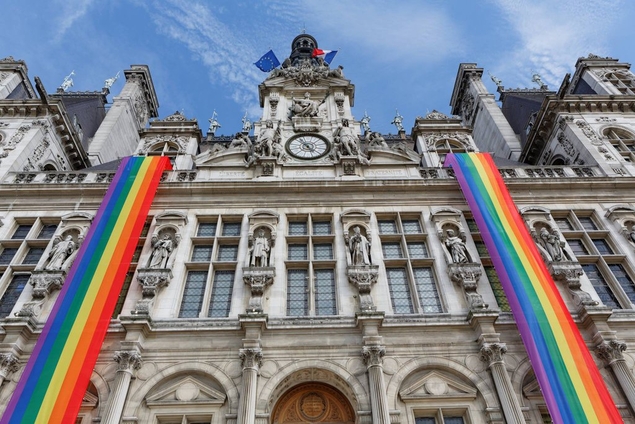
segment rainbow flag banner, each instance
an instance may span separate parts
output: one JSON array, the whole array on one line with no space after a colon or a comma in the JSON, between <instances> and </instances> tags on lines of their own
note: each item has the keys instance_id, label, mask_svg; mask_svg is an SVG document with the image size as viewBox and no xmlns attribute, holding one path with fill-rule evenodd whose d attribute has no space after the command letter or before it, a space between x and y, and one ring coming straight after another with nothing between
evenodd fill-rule
<instances>
[{"instance_id":1,"label":"rainbow flag banner","mask_svg":"<svg viewBox=\"0 0 635 424\"><path fill-rule=\"evenodd\" d=\"M464 153L447 155L445 164L452 167L480 230L508 299L523 341L552 418L555 423L623 423L622 419L591 355L536 247L490 155L482 153Z\"/></svg>"},{"instance_id":2,"label":"rainbow flag banner","mask_svg":"<svg viewBox=\"0 0 635 424\"><path fill-rule=\"evenodd\" d=\"M107 192L65 281L64 285L26 366L0 423L74 423L104 339L133 254L163 171L171 168L168 157L127 157L122 162Z\"/></svg>"}]
</instances>

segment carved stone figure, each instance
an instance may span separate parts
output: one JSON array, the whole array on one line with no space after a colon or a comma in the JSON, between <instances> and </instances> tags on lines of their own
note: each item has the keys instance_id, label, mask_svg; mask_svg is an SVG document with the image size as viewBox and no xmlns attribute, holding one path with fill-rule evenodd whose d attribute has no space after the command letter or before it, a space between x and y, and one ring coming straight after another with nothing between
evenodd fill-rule
<instances>
[{"instance_id":1,"label":"carved stone figure","mask_svg":"<svg viewBox=\"0 0 635 424\"><path fill-rule=\"evenodd\" d=\"M168 261L173 250L173 242L171 237L169 234L165 234L162 239L157 238L153 236L153 250L150 259L149 263L148 268L161 269L167 268Z\"/></svg>"},{"instance_id":2,"label":"carved stone figure","mask_svg":"<svg viewBox=\"0 0 635 424\"><path fill-rule=\"evenodd\" d=\"M365 134L367 134L370 130L370 124L369 124L371 120L370 115L369 117L366 111L365 111L364 115L360 121L360 125Z\"/></svg>"},{"instance_id":3,"label":"carved stone figure","mask_svg":"<svg viewBox=\"0 0 635 424\"><path fill-rule=\"evenodd\" d=\"M396 114L391 123L391 124L395 125L398 131L399 132L404 131L403 125L402 124L403 120L403 116L401 116L398 112L398 110L396 110Z\"/></svg>"},{"instance_id":4,"label":"carved stone figure","mask_svg":"<svg viewBox=\"0 0 635 424\"><path fill-rule=\"evenodd\" d=\"M256 142L255 149L257 153L263 156L273 156L273 144L279 141L280 137L280 133L279 129L280 123L278 124L278 128L273 128L273 122L267 120L265 127L261 131Z\"/></svg>"},{"instance_id":5,"label":"carved stone figure","mask_svg":"<svg viewBox=\"0 0 635 424\"><path fill-rule=\"evenodd\" d=\"M335 143L339 144L340 154L344 156L352 156L357 155L358 151L357 142L357 136L349 126L349 122L347 119L343 119L341 123L335 131L334 136Z\"/></svg>"},{"instance_id":6,"label":"carved stone figure","mask_svg":"<svg viewBox=\"0 0 635 424\"><path fill-rule=\"evenodd\" d=\"M118 73L113 77L109 78L104 81L104 88L110 89L115 82L116 82L119 77L120 72L116 72Z\"/></svg>"},{"instance_id":7,"label":"carved stone figure","mask_svg":"<svg viewBox=\"0 0 635 424\"><path fill-rule=\"evenodd\" d=\"M541 243L548 255L550 260L553 261L560 262L569 259L563 249L564 243L560 240L558 232L555 229L550 232L543 226L540 231L540 237Z\"/></svg>"},{"instance_id":8,"label":"carved stone figure","mask_svg":"<svg viewBox=\"0 0 635 424\"><path fill-rule=\"evenodd\" d=\"M470 258L469 253L465 244L461 238L455 235L454 230L448 229L446 232L447 236L445 242L445 244L451 256L453 263L466 263L471 262Z\"/></svg>"},{"instance_id":9,"label":"carved stone figure","mask_svg":"<svg viewBox=\"0 0 635 424\"><path fill-rule=\"evenodd\" d=\"M265 236L265 232L261 229L258 233L257 237L254 238L253 244L250 250L250 266L255 267L267 267L268 265L269 254L270 250L269 241Z\"/></svg>"},{"instance_id":10,"label":"carved stone figure","mask_svg":"<svg viewBox=\"0 0 635 424\"><path fill-rule=\"evenodd\" d=\"M357 225L353 229L354 234L349 241L349 248L351 255L351 265L355 266L366 265L371 265L370 256L370 244L368 240L365 236L361 234L360 229Z\"/></svg>"},{"instance_id":11,"label":"carved stone figure","mask_svg":"<svg viewBox=\"0 0 635 424\"><path fill-rule=\"evenodd\" d=\"M385 140L382 135L378 132L370 132L367 138L367 142L369 147L375 147L388 148L388 146Z\"/></svg>"},{"instance_id":12,"label":"carved stone figure","mask_svg":"<svg viewBox=\"0 0 635 424\"><path fill-rule=\"evenodd\" d=\"M247 115L246 111L245 114L242 119L241 121L242 123L242 132L245 133L249 133L252 127L252 126L251 122L247 116Z\"/></svg>"},{"instance_id":13,"label":"carved stone figure","mask_svg":"<svg viewBox=\"0 0 635 424\"><path fill-rule=\"evenodd\" d=\"M63 240L54 245L49 254L48 262L44 269L48 270L59 270L63 269L66 261L75 250L76 249L76 245L71 235L69 235Z\"/></svg>"},{"instance_id":14,"label":"carved stone figure","mask_svg":"<svg viewBox=\"0 0 635 424\"><path fill-rule=\"evenodd\" d=\"M214 109L212 117L207 121L211 124L210 125L208 131L210 134L215 135L216 130L221 127L221 126L217 119L217 114L215 110Z\"/></svg>"},{"instance_id":15,"label":"carved stone figure","mask_svg":"<svg viewBox=\"0 0 635 424\"><path fill-rule=\"evenodd\" d=\"M319 111L319 107L324 100L320 103L316 101L310 99L310 93L306 92L303 98L292 98L293 103L291 107L292 116L309 117L313 117L317 116Z\"/></svg>"},{"instance_id":16,"label":"carved stone figure","mask_svg":"<svg viewBox=\"0 0 635 424\"><path fill-rule=\"evenodd\" d=\"M73 81L72 76L75 76L74 72L73 70L70 74L65 77L62 83L58 89L59 90L63 92L67 91L69 88L73 86Z\"/></svg>"},{"instance_id":17,"label":"carved stone figure","mask_svg":"<svg viewBox=\"0 0 635 424\"><path fill-rule=\"evenodd\" d=\"M252 144L250 139L248 135L247 134L242 132L239 132L235 134L234 138L231 142L229 147L232 148L251 148Z\"/></svg>"},{"instance_id":18,"label":"carved stone figure","mask_svg":"<svg viewBox=\"0 0 635 424\"><path fill-rule=\"evenodd\" d=\"M634 224L629 235L629 238L631 242L635 243L635 226Z\"/></svg>"}]
</instances>

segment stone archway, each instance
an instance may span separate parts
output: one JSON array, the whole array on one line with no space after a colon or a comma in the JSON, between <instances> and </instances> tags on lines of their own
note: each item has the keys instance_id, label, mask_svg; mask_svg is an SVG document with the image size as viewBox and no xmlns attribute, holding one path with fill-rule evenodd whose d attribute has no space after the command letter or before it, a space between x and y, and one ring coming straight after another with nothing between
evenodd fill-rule
<instances>
[{"instance_id":1,"label":"stone archway","mask_svg":"<svg viewBox=\"0 0 635 424\"><path fill-rule=\"evenodd\" d=\"M338 390L326 384L312 382L298 385L288 390L280 399L273 410L272 418L272 424L295 424L312 423L335 424L355 424L355 413L348 399Z\"/></svg>"}]
</instances>

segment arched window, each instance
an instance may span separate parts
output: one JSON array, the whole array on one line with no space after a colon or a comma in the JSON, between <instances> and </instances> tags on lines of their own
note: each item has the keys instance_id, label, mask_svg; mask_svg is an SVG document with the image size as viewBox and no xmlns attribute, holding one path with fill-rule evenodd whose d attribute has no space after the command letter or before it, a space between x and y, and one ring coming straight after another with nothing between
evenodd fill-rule
<instances>
[{"instance_id":1,"label":"arched window","mask_svg":"<svg viewBox=\"0 0 635 424\"><path fill-rule=\"evenodd\" d=\"M603 135L609 139L609 141L621 155L625 161L631 162L635 162L635 136L634 134L621 128L609 127L603 130Z\"/></svg>"},{"instance_id":2,"label":"arched window","mask_svg":"<svg viewBox=\"0 0 635 424\"><path fill-rule=\"evenodd\" d=\"M462 153L466 152L466 148L463 144L456 140L450 139L444 139L436 142L435 147L437 153L439 157L439 166L443 166L445 158L448 153Z\"/></svg>"}]
</instances>

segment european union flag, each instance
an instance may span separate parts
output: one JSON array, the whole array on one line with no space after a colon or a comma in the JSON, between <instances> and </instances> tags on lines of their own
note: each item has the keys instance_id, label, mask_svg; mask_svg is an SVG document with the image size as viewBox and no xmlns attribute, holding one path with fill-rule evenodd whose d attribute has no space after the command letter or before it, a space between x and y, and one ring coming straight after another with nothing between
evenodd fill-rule
<instances>
[{"instance_id":1,"label":"european union flag","mask_svg":"<svg viewBox=\"0 0 635 424\"><path fill-rule=\"evenodd\" d=\"M270 50L261 57L258 61L254 63L261 71L265 72L269 72L280 65L279 61L272 50Z\"/></svg>"}]
</instances>

